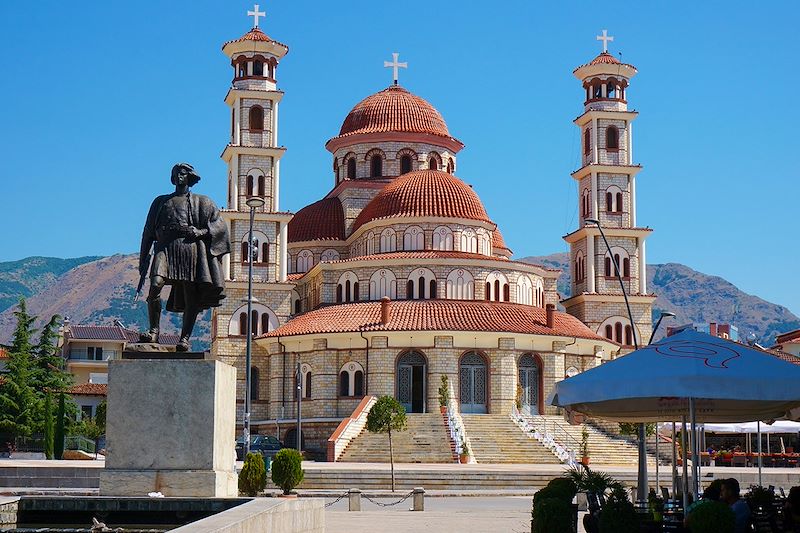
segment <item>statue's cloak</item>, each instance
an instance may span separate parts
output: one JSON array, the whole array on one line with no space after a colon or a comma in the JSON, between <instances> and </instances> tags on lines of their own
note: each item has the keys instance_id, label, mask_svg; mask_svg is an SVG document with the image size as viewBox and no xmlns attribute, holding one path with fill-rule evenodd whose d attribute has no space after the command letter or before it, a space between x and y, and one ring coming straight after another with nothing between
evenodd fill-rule
<instances>
[{"instance_id":1,"label":"statue's cloak","mask_svg":"<svg viewBox=\"0 0 800 533\"><path fill-rule=\"evenodd\" d=\"M222 257L231 252L229 234L227 225L221 217L218 208L209 197L191 193L187 194L189 205L188 209L191 225L200 230L207 229L209 234L191 242L195 249L191 256L191 264L182 265L181 269L191 269L192 281L181 279L172 279L164 273L162 262L166 261L164 249L170 242L158 242L158 236L165 233L158 228L159 215L166 202L176 195L170 194L156 197L149 210L142 237L141 257L148 257L151 247L155 244L155 256L150 271L150 276L159 275L165 277L167 284L172 286L166 309L172 312L182 312L185 308L185 290L196 290L196 297L201 310L219 306L225 297L224 289L225 283L222 267Z\"/></svg>"}]
</instances>

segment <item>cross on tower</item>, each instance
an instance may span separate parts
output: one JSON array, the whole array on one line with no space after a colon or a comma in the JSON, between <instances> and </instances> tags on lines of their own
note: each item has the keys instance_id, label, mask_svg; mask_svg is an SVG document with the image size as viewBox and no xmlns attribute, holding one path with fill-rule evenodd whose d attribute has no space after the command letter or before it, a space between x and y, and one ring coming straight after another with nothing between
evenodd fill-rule
<instances>
[{"instance_id":1,"label":"cross on tower","mask_svg":"<svg viewBox=\"0 0 800 533\"><path fill-rule=\"evenodd\" d=\"M247 11L247 16L254 16L254 27L258 29L259 17L265 17L267 13L259 11L259 4L254 4L254 11Z\"/></svg>"},{"instance_id":2,"label":"cross on tower","mask_svg":"<svg viewBox=\"0 0 800 533\"><path fill-rule=\"evenodd\" d=\"M393 62L384 61L384 67L389 69L389 67L393 68L393 82L396 86L398 83L399 68L407 68L408 66L407 62L398 62L399 53L392 53L393 58Z\"/></svg>"},{"instance_id":3,"label":"cross on tower","mask_svg":"<svg viewBox=\"0 0 800 533\"><path fill-rule=\"evenodd\" d=\"M608 30L604 29L602 31L602 35L598 36L596 36L596 40L601 41L603 41L603 52L606 53L608 49L608 42L613 42L615 37L607 35L607 31Z\"/></svg>"}]
</instances>

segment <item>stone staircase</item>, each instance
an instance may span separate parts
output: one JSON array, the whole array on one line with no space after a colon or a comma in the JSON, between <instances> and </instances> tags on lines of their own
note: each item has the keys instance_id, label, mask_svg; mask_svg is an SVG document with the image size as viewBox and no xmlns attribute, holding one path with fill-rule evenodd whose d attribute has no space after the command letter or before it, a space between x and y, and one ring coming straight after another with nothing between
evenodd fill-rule
<instances>
[{"instance_id":1,"label":"stone staircase","mask_svg":"<svg viewBox=\"0 0 800 533\"><path fill-rule=\"evenodd\" d=\"M444 418L440 413L426 413L422 414L407 414L407 430L391 433L395 463L454 463L452 444ZM389 463L388 438L386 434L369 433L365 428L357 437L353 438L340 457L339 462L382 463Z\"/></svg>"},{"instance_id":2,"label":"stone staircase","mask_svg":"<svg viewBox=\"0 0 800 533\"><path fill-rule=\"evenodd\" d=\"M568 424L561 416L551 415L538 415L537 418L545 421L547 427L559 427L558 431L563 431L571 437L572 441L571 449L581 444L584 426L588 432L588 445L590 460L590 465L636 466L638 462L638 451L635 443L621 437L610 434L591 424L573 425ZM648 465L654 468L656 456L648 454ZM576 448L576 453L578 460L580 453Z\"/></svg>"},{"instance_id":3,"label":"stone staircase","mask_svg":"<svg viewBox=\"0 0 800 533\"><path fill-rule=\"evenodd\" d=\"M474 415L462 414L465 432L470 442L475 459L478 463L495 464L510 463L555 464L561 463L558 458L538 441L528 436L506 415L482 414Z\"/></svg>"}]
</instances>

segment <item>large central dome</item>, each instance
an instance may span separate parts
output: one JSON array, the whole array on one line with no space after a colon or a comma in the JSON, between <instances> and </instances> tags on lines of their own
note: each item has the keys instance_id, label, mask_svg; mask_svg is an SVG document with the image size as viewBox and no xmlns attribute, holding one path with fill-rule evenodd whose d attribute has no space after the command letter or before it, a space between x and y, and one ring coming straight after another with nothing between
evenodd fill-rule
<instances>
[{"instance_id":1,"label":"large central dome","mask_svg":"<svg viewBox=\"0 0 800 533\"><path fill-rule=\"evenodd\" d=\"M364 224L373 220L395 217L426 217L457 218L491 222L480 200L471 187L456 177L446 172L431 170L419 170L402 175L386 186L359 214L354 223L354 231Z\"/></svg>"},{"instance_id":2,"label":"large central dome","mask_svg":"<svg viewBox=\"0 0 800 533\"><path fill-rule=\"evenodd\" d=\"M357 104L346 117L339 132L339 136L367 133L390 132L424 133L446 137L451 137L441 114L428 102L399 86L391 86L381 91L369 96Z\"/></svg>"}]
</instances>

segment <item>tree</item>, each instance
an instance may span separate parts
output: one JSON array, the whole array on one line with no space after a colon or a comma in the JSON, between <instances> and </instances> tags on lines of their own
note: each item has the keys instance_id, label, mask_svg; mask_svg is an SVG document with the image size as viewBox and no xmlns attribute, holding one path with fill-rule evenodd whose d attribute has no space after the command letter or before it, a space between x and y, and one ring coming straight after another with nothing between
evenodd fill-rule
<instances>
[{"instance_id":1,"label":"tree","mask_svg":"<svg viewBox=\"0 0 800 533\"><path fill-rule=\"evenodd\" d=\"M273 482L282 489L285 495L290 494L293 489L302 482L304 475L302 468L302 454L297 450L290 448L283 448L275 456L271 467L272 471L271 476Z\"/></svg>"},{"instance_id":2,"label":"tree","mask_svg":"<svg viewBox=\"0 0 800 533\"><path fill-rule=\"evenodd\" d=\"M65 395L63 392L59 394L59 401L57 413L54 443L54 455L56 459L61 459L64 451L65 435L65 420L66 416Z\"/></svg>"},{"instance_id":3,"label":"tree","mask_svg":"<svg viewBox=\"0 0 800 533\"><path fill-rule=\"evenodd\" d=\"M267 482L266 473L266 466L262 454L257 452L249 452L246 457L238 478L238 487L239 491L247 496L253 497L264 490Z\"/></svg>"},{"instance_id":4,"label":"tree","mask_svg":"<svg viewBox=\"0 0 800 533\"><path fill-rule=\"evenodd\" d=\"M391 472L391 488L394 493L395 486L392 439L392 431L401 431L406 429L406 415L404 407L394 398L390 396L382 396L376 402L368 414L366 425L368 431L375 433L388 433Z\"/></svg>"},{"instance_id":5,"label":"tree","mask_svg":"<svg viewBox=\"0 0 800 533\"><path fill-rule=\"evenodd\" d=\"M44 451L47 459L52 461L54 453L54 435L53 418L51 394L47 393L45 397L44 406Z\"/></svg>"},{"instance_id":6,"label":"tree","mask_svg":"<svg viewBox=\"0 0 800 533\"><path fill-rule=\"evenodd\" d=\"M94 420L104 435L106 429L106 423L107 401L103 400L97 405Z\"/></svg>"},{"instance_id":7,"label":"tree","mask_svg":"<svg viewBox=\"0 0 800 533\"><path fill-rule=\"evenodd\" d=\"M64 361L57 351L59 315L53 315L43 328L37 344L31 349L32 357L31 386L39 401L38 405L43 408L46 396L50 393L68 388L72 381L71 377L65 370ZM38 431L42 429L46 423L46 416L41 408L35 415L34 430ZM32 317L35 322L37 317Z\"/></svg>"},{"instance_id":8,"label":"tree","mask_svg":"<svg viewBox=\"0 0 800 533\"><path fill-rule=\"evenodd\" d=\"M17 325L14 332L7 365L7 372L0 387L0 433L4 433L12 437L25 436L30 434L36 421L34 417L37 411L37 397L32 386L32 380L31 337L34 332L33 323L36 318L28 314L25 299L21 298L14 314L17 320Z\"/></svg>"}]
</instances>

